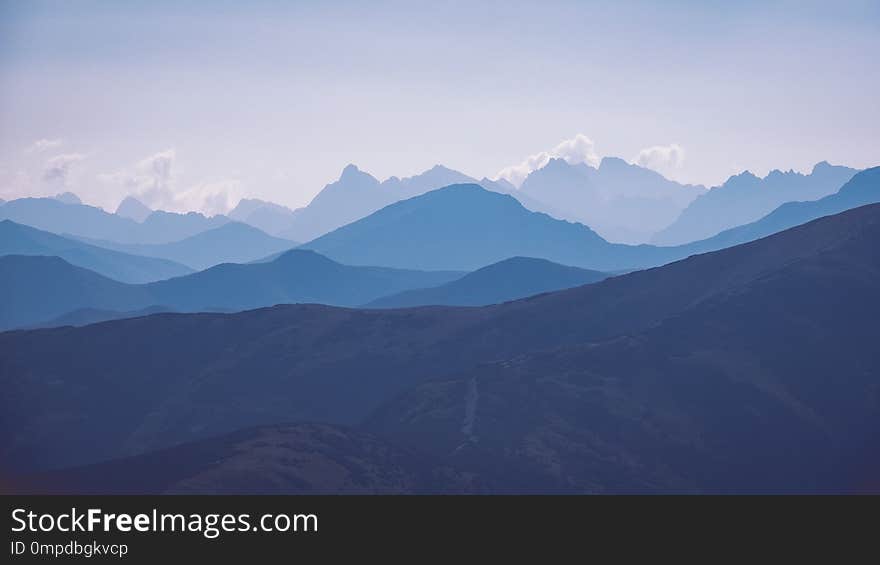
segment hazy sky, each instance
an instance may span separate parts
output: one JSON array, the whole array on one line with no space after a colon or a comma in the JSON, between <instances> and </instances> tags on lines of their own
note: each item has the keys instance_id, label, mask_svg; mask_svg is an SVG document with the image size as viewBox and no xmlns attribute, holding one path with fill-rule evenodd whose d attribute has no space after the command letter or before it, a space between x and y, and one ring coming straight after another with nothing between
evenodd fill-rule
<instances>
[{"instance_id":1,"label":"hazy sky","mask_svg":"<svg viewBox=\"0 0 880 565\"><path fill-rule=\"evenodd\" d=\"M141 193L153 206L221 211L246 195L302 206L350 161L378 177L413 175L439 162L476 177L521 174L525 159L541 152L581 155L587 162L611 154L649 165L678 180L712 185L745 168L762 175L772 168L807 170L819 160L860 167L880 164L880 2L440 2L85 2L0 1L0 198L74 191L86 201L112 209L127 193Z\"/></svg>"}]
</instances>

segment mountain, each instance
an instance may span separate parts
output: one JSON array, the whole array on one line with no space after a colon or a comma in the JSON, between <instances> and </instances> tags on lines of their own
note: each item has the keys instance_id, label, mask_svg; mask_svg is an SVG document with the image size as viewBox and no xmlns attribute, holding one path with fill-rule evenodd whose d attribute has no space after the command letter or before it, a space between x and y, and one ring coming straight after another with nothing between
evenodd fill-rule
<instances>
[{"instance_id":1,"label":"mountain","mask_svg":"<svg viewBox=\"0 0 880 565\"><path fill-rule=\"evenodd\" d=\"M731 177L721 186L710 190L693 201L673 223L655 235L651 242L660 245L676 245L699 240L713 236L724 230L756 221L786 202L815 200L836 192L859 171L847 167L833 166L824 161L815 165L810 174L806 175L792 171L784 172L775 169L762 179L747 171Z\"/></svg>"},{"instance_id":2,"label":"mountain","mask_svg":"<svg viewBox=\"0 0 880 565\"><path fill-rule=\"evenodd\" d=\"M153 211L139 200L132 196L127 196L121 201L116 210L115 215L131 219L137 222L143 222Z\"/></svg>"},{"instance_id":3,"label":"mountain","mask_svg":"<svg viewBox=\"0 0 880 565\"><path fill-rule=\"evenodd\" d=\"M703 186L683 185L667 179L655 171L628 163L622 159L605 157L597 168L586 164L569 164L563 159L551 159L544 167L532 172L514 194L526 196L536 203L544 203L546 207L538 210L562 219L580 222L588 225L608 240L629 243L645 243L653 233L671 224L685 207L706 190Z\"/></svg>"},{"instance_id":4,"label":"mountain","mask_svg":"<svg viewBox=\"0 0 880 565\"><path fill-rule=\"evenodd\" d=\"M450 186L390 205L367 217L342 227L303 246L347 264L368 264L427 270L472 270L515 256L537 257L562 264L607 271L661 263L680 256L678 251L647 246L630 246L608 243L585 225L555 219L545 214L530 212L511 196L488 191L474 183Z\"/></svg>"},{"instance_id":5,"label":"mountain","mask_svg":"<svg viewBox=\"0 0 880 565\"><path fill-rule=\"evenodd\" d=\"M233 220L251 225L269 234L277 235L290 228L295 216L295 211L277 204L257 199L241 199L238 205L227 215Z\"/></svg>"},{"instance_id":6,"label":"mountain","mask_svg":"<svg viewBox=\"0 0 880 565\"><path fill-rule=\"evenodd\" d=\"M6 473L84 464L151 451L259 425L301 420L358 426L394 445L412 446L485 483L491 491L568 492L659 492L794 490L835 492L858 487L857 471L875 477L880 406L876 378L880 371L873 330L878 314L880 205L870 205L818 220L751 243L578 287L484 308L445 307L383 310L354 310L315 305L287 305L233 314L166 314L71 328L0 333L0 385L3 389L0 434L0 460Z\"/></svg>"},{"instance_id":7,"label":"mountain","mask_svg":"<svg viewBox=\"0 0 880 565\"><path fill-rule=\"evenodd\" d=\"M278 234L283 237L298 241L308 241L342 226L355 221L394 202L424 193L451 184L462 182L474 182L470 177L439 165L419 175L406 178L391 177L383 182L360 170L352 163L344 168L339 180L329 184L305 207L294 211L293 223L288 229Z\"/></svg>"},{"instance_id":8,"label":"mountain","mask_svg":"<svg viewBox=\"0 0 880 565\"><path fill-rule=\"evenodd\" d=\"M32 325L58 316L62 313L96 304L111 310L126 310L131 303L147 303L146 293L137 286L129 285L107 278L89 270L74 266L58 257L10 255L0 257L0 329L5 329Z\"/></svg>"},{"instance_id":9,"label":"mountain","mask_svg":"<svg viewBox=\"0 0 880 565\"><path fill-rule=\"evenodd\" d=\"M379 297L409 289L441 284L462 276L460 272L429 272L393 269L378 267L356 267L340 264L309 250L290 250L271 262L244 264L223 264L185 277L149 284L154 304L163 304L178 310L204 310L214 308L241 310L286 303L310 303L355 306L374 300Z\"/></svg>"},{"instance_id":10,"label":"mountain","mask_svg":"<svg viewBox=\"0 0 880 565\"><path fill-rule=\"evenodd\" d=\"M225 492L232 494L378 494L437 493L468 489L468 479L413 451L392 446L365 432L323 424L283 424L248 429L151 453L78 468L4 480L0 487L16 493L93 494L215 494Z\"/></svg>"},{"instance_id":11,"label":"mountain","mask_svg":"<svg viewBox=\"0 0 880 565\"><path fill-rule=\"evenodd\" d=\"M438 285L462 276L457 272L423 272L371 267L351 267L334 262L311 251L292 250L269 262L246 265L224 264L189 275L142 285L127 285L75 266L56 257L38 257L10 256L0 257L0 274L5 279L0 287L0 329L48 325L54 321L65 323L77 322L83 318L82 310L87 309L86 319L101 320L125 317L125 313L159 305L169 311L235 311L287 303L315 303L356 306L406 289Z\"/></svg>"},{"instance_id":12,"label":"mountain","mask_svg":"<svg viewBox=\"0 0 880 565\"><path fill-rule=\"evenodd\" d=\"M142 309L129 311L119 311L100 309L87 307L71 311L57 317L31 327L33 328L45 328L67 326L83 326L105 321L141 317L161 313L172 312L168 308L161 306L153 306Z\"/></svg>"},{"instance_id":13,"label":"mountain","mask_svg":"<svg viewBox=\"0 0 880 565\"><path fill-rule=\"evenodd\" d=\"M78 205L82 204L81 199L75 194L71 192L66 192L57 194L52 198L66 204L71 204Z\"/></svg>"},{"instance_id":14,"label":"mountain","mask_svg":"<svg viewBox=\"0 0 880 565\"><path fill-rule=\"evenodd\" d=\"M206 217L198 213L179 214L160 211L153 212L142 223L114 214L110 214L99 208L81 204L68 204L52 198L22 198L5 203L0 210L0 220L6 219L57 234L70 234L91 239L106 240L122 243L167 243L182 239L223 224L230 220L225 216Z\"/></svg>"},{"instance_id":15,"label":"mountain","mask_svg":"<svg viewBox=\"0 0 880 565\"><path fill-rule=\"evenodd\" d=\"M766 216L755 222L730 229L710 238L683 246L690 253L700 253L721 249L767 236L821 217L835 214L864 205L880 202L880 167L875 167L858 173L843 185L838 192L815 201L791 202L784 204Z\"/></svg>"},{"instance_id":16,"label":"mountain","mask_svg":"<svg viewBox=\"0 0 880 565\"><path fill-rule=\"evenodd\" d=\"M196 270L202 270L221 263L245 263L293 248L297 243L273 237L254 227L240 222L228 222L216 228L209 229L179 241L161 244L123 244L99 240L85 240L94 245L138 255L162 258L184 264Z\"/></svg>"},{"instance_id":17,"label":"mountain","mask_svg":"<svg viewBox=\"0 0 880 565\"><path fill-rule=\"evenodd\" d=\"M514 257L477 270L457 280L432 288L410 290L376 300L366 306L378 308L393 308L430 305L480 306L504 302L542 293L597 282L604 279L609 275L600 272L565 266L541 259L521 257Z\"/></svg>"},{"instance_id":18,"label":"mountain","mask_svg":"<svg viewBox=\"0 0 880 565\"><path fill-rule=\"evenodd\" d=\"M163 259L144 257L106 249L43 231L3 219L0 223L0 255L34 255L57 256L72 264L95 272L118 281L130 283L144 283L189 274L192 270L184 265Z\"/></svg>"}]
</instances>

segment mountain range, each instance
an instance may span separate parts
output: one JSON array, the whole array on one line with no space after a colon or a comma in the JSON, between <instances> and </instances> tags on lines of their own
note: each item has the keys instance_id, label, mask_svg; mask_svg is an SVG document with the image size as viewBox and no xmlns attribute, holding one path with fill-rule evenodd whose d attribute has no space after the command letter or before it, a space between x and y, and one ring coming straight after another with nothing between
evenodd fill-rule
<instances>
[{"instance_id":1,"label":"mountain range","mask_svg":"<svg viewBox=\"0 0 880 565\"><path fill-rule=\"evenodd\" d=\"M824 161L815 165L809 175L796 172L774 170L762 179L747 171L732 177L721 186L712 189L695 199L672 224L657 233L650 241L659 245L677 245L708 238L728 229L756 221L786 202L816 200L836 192L859 171L851 168L831 165Z\"/></svg>"},{"instance_id":2,"label":"mountain range","mask_svg":"<svg viewBox=\"0 0 880 565\"><path fill-rule=\"evenodd\" d=\"M141 285L124 284L71 264L57 257L11 255L0 257L0 329L41 325L77 310L90 309L92 318L100 311L108 311L108 319L116 318L120 312L136 311L156 305L174 311L236 311L285 303L314 303L355 306L408 289L435 286L460 277L460 272L424 272L372 267L351 267L337 263L310 251L292 249L270 262L249 264L224 264L189 275Z\"/></svg>"},{"instance_id":3,"label":"mountain range","mask_svg":"<svg viewBox=\"0 0 880 565\"><path fill-rule=\"evenodd\" d=\"M647 246L631 246L608 243L588 227L527 210L512 196L489 191L476 184L463 184L450 186L392 204L372 214L303 245L342 263L433 270L473 270L512 257L521 256L541 258L558 263L603 271L619 270L641 265L662 263L668 258L678 258L677 251Z\"/></svg>"},{"instance_id":4,"label":"mountain range","mask_svg":"<svg viewBox=\"0 0 880 565\"><path fill-rule=\"evenodd\" d=\"M95 272L118 281L130 283L144 283L193 273L192 269L182 264L164 259L146 257L110 250L6 220L1 220L0 225L0 255L32 255L57 256L72 264Z\"/></svg>"},{"instance_id":5,"label":"mountain range","mask_svg":"<svg viewBox=\"0 0 880 565\"><path fill-rule=\"evenodd\" d=\"M0 220L7 219L57 234L70 234L75 236L126 244L133 243L156 244L177 241L223 224L230 220L225 216L208 217L195 212L182 214L160 211L151 212L142 223L129 218L107 212L99 208L79 203L67 203L54 198L21 198L7 202L0 207Z\"/></svg>"},{"instance_id":6,"label":"mountain range","mask_svg":"<svg viewBox=\"0 0 880 565\"><path fill-rule=\"evenodd\" d=\"M196 270L202 270L223 263L246 263L296 247L298 243L271 236L250 225L235 221L231 221L217 227L209 229L178 241L159 244L122 244L104 240L84 240L89 243L102 247L137 255L162 258L186 265Z\"/></svg>"},{"instance_id":7,"label":"mountain range","mask_svg":"<svg viewBox=\"0 0 880 565\"><path fill-rule=\"evenodd\" d=\"M421 453L419 461L435 461L433 472L448 467L471 479L459 491L508 492L838 492L863 489L879 467L876 430L880 415L873 327L878 315L880 205L870 205L820 219L750 243L588 285L485 308L446 307L385 310L354 310L315 305L288 305L233 314L163 314L81 327L0 333L0 384L4 389L0 449L7 473L85 464L152 451L253 426L311 420L352 426L390 446ZM309 453L309 446L289 444L289 452L278 464L300 474L299 454ZM235 490L240 481L223 482L199 482L210 491ZM174 459L152 458L168 468L179 466ZM150 343L150 357L138 356L144 343ZM344 441L370 441L352 433ZM260 450L268 444L256 441L248 449ZM28 399L41 399L38 411Z\"/></svg>"},{"instance_id":8,"label":"mountain range","mask_svg":"<svg viewBox=\"0 0 880 565\"><path fill-rule=\"evenodd\" d=\"M635 244L647 242L655 232L671 224L692 201L706 191L705 187L696 185L683 185L667 179L655 171L628 163L620 158L605 157L596 168L584 163L570 164L561 158L550 159L546 165L529 174L514 196L523 195L546 205L539 210L558 218L585 223L609 241Z\"/></svg>"}]
</instances>

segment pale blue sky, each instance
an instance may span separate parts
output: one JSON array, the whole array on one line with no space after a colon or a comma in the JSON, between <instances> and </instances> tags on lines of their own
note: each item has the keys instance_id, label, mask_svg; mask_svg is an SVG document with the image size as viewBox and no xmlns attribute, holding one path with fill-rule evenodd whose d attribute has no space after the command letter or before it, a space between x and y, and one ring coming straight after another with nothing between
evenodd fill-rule
<instances>
[{"instance_id":1,"label":"pale blue sky","mask_svg":"<svg viewBox=\"0 0 880 565\"><path fill-rule=\"evenodd\" d=\"M112 208L125 194L158 187L166 207L220 210L242 195L271 199L292 206L303 205L350 161L378 177L412 175L439 162L476 177L491 176L580 133L592 139L596 156L614 155L633 160L643 148L676 144L684 149L682 162L659 167L681 181L714 184L745 168L762 175L772 168L807 170L819 160L860 167L876 165L880 158L880 2L368 2L0 2L0 198L74 190L89 202Z\"/></svg>"}]
</instances>

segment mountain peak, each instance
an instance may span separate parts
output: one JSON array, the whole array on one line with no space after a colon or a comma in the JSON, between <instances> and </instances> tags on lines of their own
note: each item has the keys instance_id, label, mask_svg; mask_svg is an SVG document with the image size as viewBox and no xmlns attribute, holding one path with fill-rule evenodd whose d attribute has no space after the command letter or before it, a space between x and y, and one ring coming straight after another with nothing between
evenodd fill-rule
<instances>
[{"instance_id":1,"label":"mountain peak","mask_svg":"<svg viewBox=\"0 0 880 565\"><path fill-rule=\"evenodd\" d=\"M130 218L138 222L143 222L153 211L134 196L128 196L122 200L116 210L115 214L119 216Z\"/></svg>"},{"instance_id":2,"label":"mountain peak","mask_svg":"<svg viewBox=\"0 0 880 565\"><path fill-rule=\"evenodd\" d=\"M618 168L616 169L627 168L638 166L632 164L621 158L611 156L607 156L602 158L599 165L599 169Z\"/></svg>"},{"instance_id":3,"label":"mountain peak","mask_svg":"<svg viewBox=\"0 0 880 565\"><path fill-rule=\"evenodd\" d=\"M72 204L77 205L82 204L81 199L75 194L71 192L68 191L58 194L53 197L54 199L67 204Z\"/></svg>"},{"instance_id":4,"label":"mountain peak","mask_svg":"<svg viewBox=\"0 0 880 565\"><path fill-rule=\"evenodd\" d=\"M351 163L346 165L343 170L340 176L340 180L350 177L357 176L363 173L355 164Z\"/></svg>"}]
</instances>

